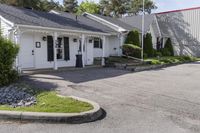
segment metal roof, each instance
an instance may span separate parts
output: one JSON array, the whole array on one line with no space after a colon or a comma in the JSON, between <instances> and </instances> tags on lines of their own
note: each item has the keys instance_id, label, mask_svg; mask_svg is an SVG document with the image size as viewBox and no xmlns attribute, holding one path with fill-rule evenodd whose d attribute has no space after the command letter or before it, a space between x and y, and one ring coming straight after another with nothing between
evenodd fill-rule
<instances>
[{"instance_id":1,"label":"metal roof","mask_svg":"<svg viewBox=\"0 0 200 133\"><path fill-rule=\"evenodd\" d=\"M120 18L121 21L127 24L133 26L131 27L135 27L141 31L142 31L142 15L137 15L139 16L130 16L122 18ZM149 29L151 24L153 23L154 19L154 14L150 14L152 15L145 15L145 25L144 27L146 33Z\"/></svg>"}]
</instances>

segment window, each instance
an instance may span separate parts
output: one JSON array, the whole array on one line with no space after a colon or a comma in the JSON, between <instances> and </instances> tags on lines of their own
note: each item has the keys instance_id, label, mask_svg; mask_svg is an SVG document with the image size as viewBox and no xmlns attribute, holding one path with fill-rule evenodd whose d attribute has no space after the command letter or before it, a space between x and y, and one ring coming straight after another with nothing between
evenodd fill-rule
<instances>
[{"instance_id":1,"label":"window","mask_svg":"<svg viewBox=\"0 0 200 133\"><path fill-rule=\"evenodd\" d=\"M63 40L62 42L63 38L58 38L57 51L57 59L60 60L64 59L64 51Z\"/></svg>"},{"instance_id":2,"label":"window","mask_svg":"<svg viewBox=\"0 0 200 133\"><path fill-rule=\"evenodd\" d=\"M102 39L98 38L94 38L94 48L101 48L101 50L103 46L102 45Z\"/></svg>"}]
</instances>

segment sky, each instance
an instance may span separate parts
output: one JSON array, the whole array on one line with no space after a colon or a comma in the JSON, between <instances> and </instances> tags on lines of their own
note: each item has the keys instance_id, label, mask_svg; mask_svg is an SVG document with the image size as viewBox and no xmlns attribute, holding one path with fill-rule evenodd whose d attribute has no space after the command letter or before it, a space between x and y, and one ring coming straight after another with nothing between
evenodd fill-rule
<instances>
[{"instance_id":1,"label":"sky","mask_svg":"<svg viewBox=\"0 0 200 133\"><path fill-rule=\"evenodd\" d=\"M158 8L158 9L153 12L162 12L166 11L175 10L189 8L196 7L200 7L200 0L153 0L156 4ZM79 4L80 3L85 0L78 0ZM63 0L56 0L54 1L58 1L62 3ZM94 0L93 1L97 2L100 0Z\"/></svg>"}]
</instances>

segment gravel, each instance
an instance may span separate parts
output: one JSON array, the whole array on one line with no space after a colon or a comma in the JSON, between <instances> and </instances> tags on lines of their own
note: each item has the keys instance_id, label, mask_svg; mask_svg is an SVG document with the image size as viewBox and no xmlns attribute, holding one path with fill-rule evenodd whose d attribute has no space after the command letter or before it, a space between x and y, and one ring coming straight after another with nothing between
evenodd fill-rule
<instances>
[{"instance_id":1,"label":"gravel","mask_svg":"<svg viewBox=\"0 0 200 133\"><path fill-rule=\"evenodd\" d=\"M36 100L36 99L32 94L28 93L27 88L23 87L16 86L12 85L9 86L0 88L0 105L10 105L10 106L15 108L16 107L22 107L29 106L33 105L37 103Z\"/></svg>"}]
</instances>

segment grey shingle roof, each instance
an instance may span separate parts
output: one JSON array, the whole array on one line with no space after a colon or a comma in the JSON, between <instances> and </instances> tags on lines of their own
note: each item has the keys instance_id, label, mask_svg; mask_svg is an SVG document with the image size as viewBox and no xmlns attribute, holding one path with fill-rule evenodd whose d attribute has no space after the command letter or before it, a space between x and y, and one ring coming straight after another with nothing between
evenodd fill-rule
<instances>
[{"instance_id":1,"label":"grey shingle roof","mask_svg":"<svg viewBox=\"0 0 200 133\"><path fill-rule=\"evenodd\" d=\"M60 16L67 18L69 18L73 20L78 22L79 23L83 25L86 25L94 27L103 30L101 31L112 32L116 32L116 31L102 24L95 21L84 16L81 16L83 15L77 17L77 21L76 19L76 15L71 13L56 11L57 12L58 12Z\"/></svg>"},{"instance_id":2,"label":"grey shingle roof","mask_svg":"<svg viewBox=\"0 0 200 133\"><path fill-rule=\"evenodd\" d=\"M56 14L44 12L37 11L28 9L15 7L2 4L0 4L0 15L6 19L16 24L26 25L37 26L49 27L54 28L67 29L71 30L88 31L96 32L109 33L114 32L113 30L107 27L91 22L87 19L80 17L81 18L80 20L82 21L76 21L75 16L76 15L68 15L64 17Z\"/></svg>"},{"instance_id":3,"label":"grey shingle roof","mask_svg":"<svg viewBox=\"0 0 200 133\"><path fill-rule=\"evenodd\" d=\"M138 27L135 27L126 23L123 23L125 22L118 20L120 19L109 17L110 16L105 16L96 14L92 14L94 15L108 21L114 24L127 30L132 30Z\"/></svg>"},{"instance_id":4,"label":"grey shingle roof","mask_svg":"<svg viewBox=\"0 0 200 133\"><path fill-rule=\"evenodd\" d=\"M137 28L138 30L139 28L141 32L142 30L142 16L140 15L136 16L133 16L121 18L120 20L125 23ZM144 27L146 33L149 29L151 24L153 23L154 19L154 14L150 14L152 15L145 15L145 26Z\"/></svg>"}]
</instances>

